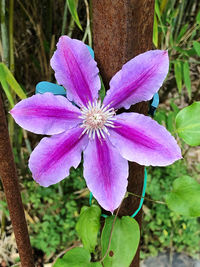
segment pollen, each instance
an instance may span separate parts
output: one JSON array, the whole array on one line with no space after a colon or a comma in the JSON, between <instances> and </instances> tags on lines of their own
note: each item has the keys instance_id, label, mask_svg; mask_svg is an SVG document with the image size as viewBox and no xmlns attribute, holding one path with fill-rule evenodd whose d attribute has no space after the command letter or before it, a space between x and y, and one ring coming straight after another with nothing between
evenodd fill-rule
<instances>
[{"instance_id":1,"label":"pollen","mask_svg":"<svg viewBox=\"0 0 200 267\"><path fill-rule=\"evenodd\" d=\"M113 128L114 127L115 113L116 115L114 108L109 108L109 105L105 106L106 105L102 104L100 100L96 101L92 102L94 103L88 102L87 106L81 108L81 115L79 118L83 119L83 123L79 126L85 129L84 130L81 134L87 133L90 139L94 139L96 135L99 139L107 137L105 136L110 134L109 133L109 127Z\"/></svg>"}]
</instances>

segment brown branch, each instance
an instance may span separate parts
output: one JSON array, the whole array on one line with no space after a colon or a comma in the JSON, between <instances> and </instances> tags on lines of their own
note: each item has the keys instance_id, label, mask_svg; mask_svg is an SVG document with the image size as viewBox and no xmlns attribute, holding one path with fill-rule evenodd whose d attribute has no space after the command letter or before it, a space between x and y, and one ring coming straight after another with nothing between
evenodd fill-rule
<instances>
[{"instance_id":1,"label":"brown branch","mask_svg":"<svg viewBox=\"0 0 200 267\"><path fill-rule=\"evenodd\" d=\"M0 175L5 193L11 220L14 232L19 253L21 261L21 267L33 267L34 265L33 257L26 222L20 193L18 180L12 151L7 127L6 119L3 107L1 96L0 97Z\"/></svg>"}]
</instances>

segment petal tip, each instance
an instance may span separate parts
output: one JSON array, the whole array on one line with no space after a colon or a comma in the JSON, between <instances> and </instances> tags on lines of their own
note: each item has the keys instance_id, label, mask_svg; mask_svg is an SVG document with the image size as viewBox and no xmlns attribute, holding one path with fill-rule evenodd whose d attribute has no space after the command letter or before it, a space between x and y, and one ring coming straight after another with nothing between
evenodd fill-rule
<instances>
[{"instance_id":1,"label":"petal tip","mask_svg":"<svg viewBox=\"0 0 200 267\"><path fill-rule=\"evenodd\" d=\"M109 210L111 213L113 217L114 211L114 209L110 209L112 210Z\"/></svg>"},{"instance_id":2,"label":"petal tip","mask_svg":"<svg viewBox=\"0 0 200 267\"><path fill-rule=\"evenodd\" d=\"M168 50L163 50L163 57L164 55L169 62L169 57Z\"/></svg>"},{"instance_id":3,"label":"petal tip","mask_svg":"<svg viewBox=\"0 0 200 267\"><path fill-rule=\"evenodd\" d=\"M50 183L42 182L41 180L33 177L33 178L35 181L37 183L41 186L46 188L54 184L55 184L57 183L52 183L54 182Z\"/></svg>"},{"instance_id":4,"label":"petal tip","mask_svg":"<svg viewBox=\"0 0 200 267\"><path fill-rule=\"evenodd\" d=\"M182 160L183 158L182 153L181 155L181 150L179 154L177 154L177 159L175 160Z\"/></svg>"},{"instance_id":5,"label":"petal tip","mask_svg":"<svg viewBox=\"0 0 200 267\"><path fill-rule=\"evenodd\" d=\"M65 39L69 38L67 39L71 39L71 38L65 35L62 35L59 39L58 44L57 42L57 47L61 41L62 43Z\"/></svg>"}]
</instances>

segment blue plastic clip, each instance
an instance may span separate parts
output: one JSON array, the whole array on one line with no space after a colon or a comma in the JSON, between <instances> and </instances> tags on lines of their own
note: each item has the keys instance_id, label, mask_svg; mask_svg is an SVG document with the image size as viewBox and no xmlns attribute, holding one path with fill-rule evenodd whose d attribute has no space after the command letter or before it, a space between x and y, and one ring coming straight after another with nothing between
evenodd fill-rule
<instances>
[{"instance_id":1,"label":"blue plastic clip","mask_svg":"<svg viewBox=\"0 0 200 267\"><path fill-rule=\"evenodd\" d=\"M149 110L149 115L151 115L153 117L155 114L157 108L159 104L159 94L157 93L155 93L152 100L151 99Z\"/></svg>"},{"instance_id":2,"label":"blue plastic clip","mask_svg":"<svg viewBox=\"0 0 200 267\"><path fill-rule=\"evenodd\" d=\"M55 95L59 95L66 96L66 89L65 91L64 87L58 85L50 82L44 81L40 82L36 85L36 92L34 93L39 94L37 93L42 94L43 94L47 92L53 93Z\"/></svg>"},{"instance_id":3,"label":"blue plastic clip","mask_svg":"<svg viewBox=\"0 0 200 267\"><path fill-rule=\"evenodd\" d=\"M92 57L94 58L94 51L88 44L87 47Z\"/></svg>"}]
</instances>

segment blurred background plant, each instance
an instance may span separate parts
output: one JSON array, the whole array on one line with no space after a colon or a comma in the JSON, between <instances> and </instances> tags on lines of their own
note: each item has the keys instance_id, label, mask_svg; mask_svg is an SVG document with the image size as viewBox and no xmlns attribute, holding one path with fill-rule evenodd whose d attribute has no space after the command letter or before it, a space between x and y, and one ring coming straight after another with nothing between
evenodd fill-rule
<instances>
[{"instance_id":1,"label":"blurred background plant","mask_svg":"<svg viewBox=\"0 0 200 267\"><path fill-rule=\"evenodd\" d=\"M183 1L171 0L156 0L155 4L154 27L153 42L156 48L163 49L168 49L170 56L170 66L172 70L170 74L166 88L161 96L166 98L173 87L177 87L180 95L185 93L190 102L196 100L199 96L199 92L200 84L198 79L196 90L192 90L192 81L196 80L196 69L200 62L199 56L200 56L200 16L200 5L199 1L181 0Z\"/></svg>"},{"instance_id":2,"label":"blurred background plant","mask_svg":"<svg viewBox=\"0 0 200 267\"><path fill-rule=\"evenodd\" d=\"M34 94L36 84L42 80L56 82L49 63L59 36L65 34L84 41L92 47L92 40L90 22L89 1L68 0L64 1L42 0L25 1L19 0L1 0L1 33L0 52L1 56L0 71L0 79L5 107L7 111L20 100ZM200 180L200 148L192 148L179 139L175 132L175 118L180 109L200 99L200 70L199 66L200 60L200 2L196 0L155 0L155 7L153 43L155 48L162 49L168 49L170 57L170 71L167 79L160 92L161 105L155 117L158 122L166 126L169 131L175 135L182 148L184 160L166 168L148 168L148 177L147 196L155 200L165 201L164 197L171 189L174 180L183 175L193 176L196 180ZM58 253L71 245L77 244L77 236L75 226L82 204L88 204L89 195L82 174L82 166L72 172L67 179L56 185L46 188L39 187L33 180L27 166L27 161L32 150L39 141L37 136L19 128L8 114L9 131L20 180L22 196L32 244L38 264L42 267L42 262L51 262ZM195 218L187 218L170 211L166 205L145 201L144 206L144 226L142 238L142 259L165 250L184 252L193 257L199 257L199 221ZM4 256L0 255L0 260L8 266L18 261L18 257L12 236L13 235L2 187L0 184L0 214L1 236L0 250L3 245Z\"/></svg>"}]
</instances>

